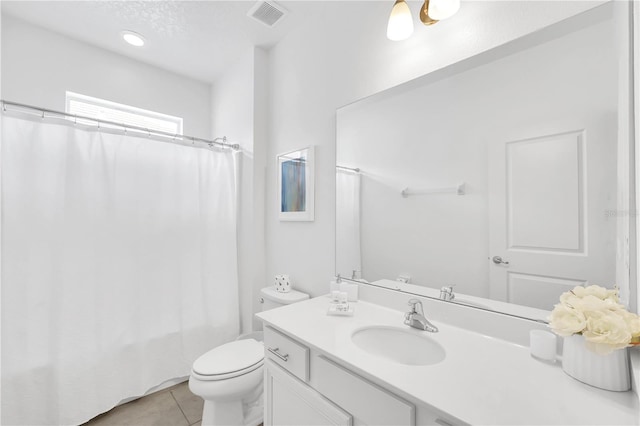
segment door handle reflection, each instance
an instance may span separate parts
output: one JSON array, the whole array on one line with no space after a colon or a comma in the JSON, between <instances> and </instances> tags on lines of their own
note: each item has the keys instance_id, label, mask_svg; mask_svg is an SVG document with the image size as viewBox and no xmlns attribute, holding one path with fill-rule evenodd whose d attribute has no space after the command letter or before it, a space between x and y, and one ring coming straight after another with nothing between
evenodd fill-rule
<instances>
[{"instance_id":1,"label":"door handle reflection","mask_svg":"<svg viewBox=\"0 0 640 426\"><path fill-rule=\"evenodd\" d=\"M494 257L490 259L496 264L500 264L509 265L509 262L504 260L499 256L494 256Z\"/></svg>"}]
</instances>

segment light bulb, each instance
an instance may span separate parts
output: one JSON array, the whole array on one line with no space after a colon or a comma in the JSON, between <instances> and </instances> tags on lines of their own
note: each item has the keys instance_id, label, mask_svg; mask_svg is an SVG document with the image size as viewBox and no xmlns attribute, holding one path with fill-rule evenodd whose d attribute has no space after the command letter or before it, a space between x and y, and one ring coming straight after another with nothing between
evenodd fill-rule
<instances>
[{"instance_id":1,"label":"light bulb","mask_svg":"<svg viewBox=\"0 0 640 426\"><path fill-rule=\"evenodd\" d=\"M446 19L452 16L459 10L460 6L460 0L430 0L428 13L429 17L435 20L441 20Z\"/></svg>"},{"instance_id":2,"label":"light bulb","mask_svg":"<svg viewBox=\"0 0 640 426\"><path fill-rule=\"evenodd\" d=\"M413 32L413 22L410 9L404 0L397 0L394 5L389 18L387 30L387 38L393 41L397 41L404 40L410 37Z\"/></svg>"}]
</instances>

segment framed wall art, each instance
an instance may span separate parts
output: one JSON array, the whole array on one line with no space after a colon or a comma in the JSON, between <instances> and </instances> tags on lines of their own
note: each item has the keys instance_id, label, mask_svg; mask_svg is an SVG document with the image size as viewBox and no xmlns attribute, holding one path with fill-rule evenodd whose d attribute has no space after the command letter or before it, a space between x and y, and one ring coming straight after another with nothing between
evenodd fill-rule
<instances>
[{"instance_id":1,"label":"framed wall art","mask_svg":"<svg viewBox=\"0 0 640 426\"><path fill-rule=\"evenodd\" d=\"M278 187L278 197L279 219L282 221L314 221L314 146L302 149L277 155Z\"/></svg>"}]
</instances>

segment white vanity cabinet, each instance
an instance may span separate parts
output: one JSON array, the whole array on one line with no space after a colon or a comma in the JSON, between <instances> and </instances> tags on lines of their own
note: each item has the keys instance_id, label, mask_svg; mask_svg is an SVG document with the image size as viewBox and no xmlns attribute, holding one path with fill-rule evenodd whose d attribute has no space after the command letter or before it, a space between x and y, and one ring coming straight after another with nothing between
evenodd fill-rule
<instances>
[{"instance_id":1,"label":"white vanity cabinet","mask_svg":"<svg viewBox=\"0 0 640 426\"><path fill-rule=\"evenodd\" d=\"M319 393L290 374L271 360L265 360L265 403L264 426L277 426L326 425L349 426L353 424L352 416L325 398Z\"/></svg>"},{"instance_id":2,"label":"white vanity cabinet","mask_svg":"<svg viewBox=\"0 0 640 426\"><path fill-rule=\"evenodd\" d=\"M298 425L392 425L396 426L435 425L446 426L456 424L449 419L435 413L423 406L419 406L375 384L315 350L311 350L303 344L271 327L266 326L264 339L266 355L265 370L265 426Z\"/></svg>"},{"instance_id":3,"label":"white vanity cabinet","mask_svg":"<svg viewBox=\"0 0 640 426\"><path fill-rule=\"evenodd\" d=\"M269 426L331 425L342 426L351 426L353 422L353 417L305 383L309 381L310 352L308 348L298 342L270 327L265 327L264 341L266 354L265 367L265 402L264 425Z\"/></svg>"}]
</instances>

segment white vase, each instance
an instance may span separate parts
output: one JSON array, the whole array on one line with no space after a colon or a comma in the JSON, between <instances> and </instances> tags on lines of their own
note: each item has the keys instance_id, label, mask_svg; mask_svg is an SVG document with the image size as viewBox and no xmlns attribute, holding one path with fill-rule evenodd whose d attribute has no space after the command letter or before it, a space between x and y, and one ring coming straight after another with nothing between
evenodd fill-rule
<instances>
[{"instance_id":1,"label":"white vase","mask_svg":"<svg viewBox=\"0 0 640 426\"><path fill-rule=\"evenodd\" d=\"M586 347L583 335L573 335L564 338L562 367L565 372L572 377L586 384L603 389L613 391L626 391L630 389L631 382L630 379L629 356L627 348L616 350L609 354L605 355L601 355L591 351Z\"/></svg>"}]
</instances>

